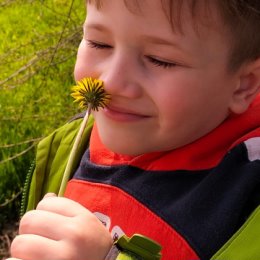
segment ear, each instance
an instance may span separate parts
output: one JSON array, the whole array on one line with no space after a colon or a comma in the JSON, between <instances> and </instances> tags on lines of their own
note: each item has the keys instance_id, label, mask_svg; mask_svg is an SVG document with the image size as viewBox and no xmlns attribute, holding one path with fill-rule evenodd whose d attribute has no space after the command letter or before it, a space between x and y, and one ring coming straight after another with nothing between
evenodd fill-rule
<instances>
[{"instance_id":1,"label":"ear","mask_svg":"<svg viewBox=\"0 0 260 260\"><path fill-rule=\"evenodd\" d=\"M238 84L236 89L234 90L231 103L229 109L230 107L231 112L235 113L236 114L240 114L246 111L252 102L255 98L260 92L260 58L258 58L258 59L243 66L240 71L240 75Z\"/></svg>"}]
</instances>

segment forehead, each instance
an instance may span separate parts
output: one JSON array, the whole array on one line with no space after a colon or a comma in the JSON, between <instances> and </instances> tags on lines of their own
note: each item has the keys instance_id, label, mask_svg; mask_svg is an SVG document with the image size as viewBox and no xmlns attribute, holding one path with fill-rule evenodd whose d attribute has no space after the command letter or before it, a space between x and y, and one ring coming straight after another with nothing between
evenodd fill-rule
<instances>
[{"instance_id":1,"label":"forehead","mask_svg":"<svg viewBox=\"0 0 260 260\"><path fill-rule=\"evenodd\" d=\"M218 27L220 22L223 27L222 19L221 14L220 16L218 1L214 0L157 0L160 4L161 8L166 16L173 29L182 32L182 26L188 14L193 20L193 25L196 30L198 29L199 25L207 26ZM150 0L122 0L129 11L137 14L141 14L146 8ZM93 4L99 9L101 9L103 4L108 1L114 1L112 0L86 0L87 3Z\"/></svg>"},{"instance_id":2,"label":"forehead","mask_svg":"<svg viewBox=\"0 0 260 260\"><path fill-rule=\"evenodd\" d=\"M121 32L129 36L131 32L136 35L140 35L144 34L149 35L157 35L157 37L162 37L170 39L177 38L188 39L192 39L198 42L205 41L211 42L213 40L217 42L221 41L229 42L229 35L223 26L217 22L217 15L215 18L213 12L210 16L206 13L205 6L200 10L196 10L196 17L190 10L191 6L187 4L187 0L185 1L185 5L180 5L181 13L179 16L172 18L164 9L163 4L170 3L172 1L154 0L100 0L88 0L87 3L91 3L88 6L89 11L87 16L86 25L98 23L102 23L111 31ZM131 3L131 10L124 2ZM180 19L176 23L174 19ZM138 2L137 7L133 4ZM196 19L199 14L200 14L197 21ZM196 8L199 8L198 3Z\"/></svg>"}]
</instances>

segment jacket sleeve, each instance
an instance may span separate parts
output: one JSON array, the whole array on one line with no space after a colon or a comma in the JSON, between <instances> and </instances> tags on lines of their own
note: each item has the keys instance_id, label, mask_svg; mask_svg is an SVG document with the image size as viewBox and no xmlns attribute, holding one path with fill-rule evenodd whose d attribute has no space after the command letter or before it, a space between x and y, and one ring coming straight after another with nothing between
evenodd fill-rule
<instances>
[{"instance_id":1,"label":"jacket sleeve","mask_svg":"<svg viewBox=\"0 0 260 260\"><path fill-rule=\"evenodd\" d=\"M70 152L80 126L82 119L78 119L68 123L55 131L47 137L42 140L38 145L36 155L36 163L29 187L29 189L26 195L25 203L25 207L26 211L30 210L35 208L38 203L45 194L49 192L53 192L57 194L61 183L62 178ZM78 150L78 154L73 166L73 170L71 176L80 162L81 157L88 145L90 135L94 121L92 116L82 136L82 141L80 146Z\"/></svg>"},{"instance_id":2,"label":"jacket sleeve","mask_svg":"<svg viewBox=\"0 0 260 260\"><path fill-rule=\"evenodd\" d=\"M222 248L210 259L218 260L220 259L231 260L246 260L244 259L250 260L259 259L260 253L260 205L253 213L252 213L250 217L246 222Z\"/></svg>"}]
</instances>

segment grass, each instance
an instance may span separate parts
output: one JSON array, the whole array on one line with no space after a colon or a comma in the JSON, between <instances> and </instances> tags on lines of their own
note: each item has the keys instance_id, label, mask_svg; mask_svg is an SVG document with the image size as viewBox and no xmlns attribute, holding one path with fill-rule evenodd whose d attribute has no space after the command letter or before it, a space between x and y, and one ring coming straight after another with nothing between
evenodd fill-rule
<instances>
[{"instance_id":1,"label":"grass","mask_svg":"<svg viewBox=\"0 0 260 260\"><path fill-rule=\"evenodd\" d=\"M81 29L85 14L84 0L31 0L24 1L20 0L12 1L0 1L0 22L1 26L0 35L0 155L0 228L12 219L17 220L19 213L20 197L25 177L35 153L35 147L40 138L46 135L69 119L77 110L70 96L70 86L74 84L73 73L77 47L82 36Z\"/></svg>"}]
</instances>

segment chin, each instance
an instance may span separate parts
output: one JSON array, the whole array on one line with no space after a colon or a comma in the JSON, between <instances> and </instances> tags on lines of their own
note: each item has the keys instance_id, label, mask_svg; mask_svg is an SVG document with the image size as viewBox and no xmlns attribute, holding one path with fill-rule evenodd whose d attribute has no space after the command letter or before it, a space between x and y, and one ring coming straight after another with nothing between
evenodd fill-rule
<instances>
[{"instance_id":1,"label":"chin","mask_svg":"<svg viewBox=\"0 0 260 260\"><path fill-rule=\"evenodd\" d=\"M144 138L144 133L137 131L133 129L127 125L121 124L123 125L114 125L110 122L106 122L105 120L100 120L100 118L96 116L95 120L100 140L105 147L109 150L115 153L123 155L132 156L137 156L142 154L151 152L152 148L151 141L148 141L148 138Z\"/></svg>"},{"instance_id":2,"label":"chin","mask_svg":"<svg viewBox=\"0 0 260 260\"><path fill-rule=\"evenodd\" d=\"M137 156L142 154L145 153L141 151L140 146L130 145L128 144L130 143L123 143L125 144L112 142L106 142L106 140L102 140L102 138L101 137L102 142L106 148L115 153L123 155L132 156Z\"/></svg>"},{"instance_id":3,"label":"chin","mask_svg":"<svg viewBox=\"0 0 260 260\"><path fill-rule=\"evenodd\" d=\"M144 153L143 149L143 145L140 146L140 142L139 142L132 136L127 135L124 131L115 131L115 129L108 129L110 128L104 126L99 128L99 125L97 124L99 135L100 140L105 147L109 150L113 152L118 154L132 156L136 156Z\"/></svg>"}]
</instances>

